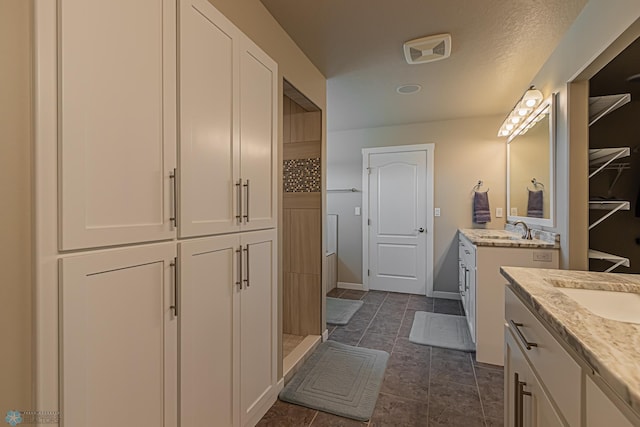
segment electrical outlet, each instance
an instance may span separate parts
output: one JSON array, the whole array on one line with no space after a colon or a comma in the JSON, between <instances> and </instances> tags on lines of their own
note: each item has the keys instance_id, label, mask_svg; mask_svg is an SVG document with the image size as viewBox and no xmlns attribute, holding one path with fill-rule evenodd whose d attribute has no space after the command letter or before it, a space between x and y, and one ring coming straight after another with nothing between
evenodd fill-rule
<instances>
[{"instance_id":1,"label":"electrical outlet","mask_svg":"<svg viewBox=\"0 0 640 427\"><path fill-rule=\"evenodd\" d=\"M435 207L434 212L435 217L440 217L441 213L441 212L440 208L436 208Z\"/></svg>"},{"instance_id":2,"label":"electrical outlet","mask_svg":"<svg viewBox=\"0 0 640 427\"><path fill-rule=\"evenodd\" d=\"M533 261L547 262L551 262L552 260L552 253L547 251L533 251Z\"/></svg>"},{"instance_id":3,"label":"electrical outlet","mask_svg":"<svg viewBox=\"0 0 640 427\"><path fill-rule=\"evenodd\" d=\"M503 217L503 208L496 208L496 215L495 213L496 218L500 218Z\"/></svg>"}]
</instances>

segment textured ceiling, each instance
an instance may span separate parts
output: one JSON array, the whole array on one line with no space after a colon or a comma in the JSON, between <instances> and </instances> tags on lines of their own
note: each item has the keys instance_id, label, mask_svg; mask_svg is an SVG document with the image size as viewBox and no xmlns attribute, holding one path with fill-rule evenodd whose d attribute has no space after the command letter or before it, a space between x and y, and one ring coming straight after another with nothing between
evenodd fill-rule
<instances>
[{"instance_id":1,"label":"textured ceiling","mask_svg":"<svg viewBox=\"0 0 640 427\"><path fill-rule=\"evenodd\" d=\"M361 128L507 113L523 92L581 10L587 0L304 0L260 0L311 60L327 78L327 117L329 130ZM407 40L447 32L453 36L451 57L442 61L418 65L409 65L404 61L402 45ZM422 91L413 95L399 95L395 90L400 84L421 84Z\"/></svg>"}]
</instances>

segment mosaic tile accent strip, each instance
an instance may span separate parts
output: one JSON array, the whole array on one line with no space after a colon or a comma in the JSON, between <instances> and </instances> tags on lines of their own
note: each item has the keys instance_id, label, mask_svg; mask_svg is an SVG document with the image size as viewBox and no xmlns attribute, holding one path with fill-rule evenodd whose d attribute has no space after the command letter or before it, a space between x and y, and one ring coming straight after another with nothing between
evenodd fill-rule
<instances>
[{"instance_id":1,"label":"mosaic tile accent strip","mask_svg":"<svg viewBox=\"0 0 640 427\"><path fill-rule=\"evenodd\" d=\"M283 180L284 192L289 193L312 192L321 192L321 167L320 158L311 158L309 159L299 159L285 160L283 163Z\"/></svg>"}]
</instances>

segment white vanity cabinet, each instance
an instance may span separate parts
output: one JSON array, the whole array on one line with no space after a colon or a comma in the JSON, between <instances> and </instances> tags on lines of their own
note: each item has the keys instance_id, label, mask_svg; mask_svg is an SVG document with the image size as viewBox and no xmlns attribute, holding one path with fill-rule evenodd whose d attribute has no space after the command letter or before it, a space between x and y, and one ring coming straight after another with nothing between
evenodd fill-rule
<instances>
[{"instance_id":1,"label":"white vanity cabinet","mask_svg":"<svg viewBox=\"0 0 640 427\"><path fill-rule=\"evenodd\" d=\"M543 427L565 426L572 427L576 426L599 427L604 426L627 427L640 425L640 419L608 387L576 354L565 347L508 286L505 290L505 318L504 337L505 381L504 385L505 419L505 426L514 427L528 426Z\"/></svg>"},{"instance_id":2,"label":"white vanity cabinet","mask_svg":"<svg viewBox=\"0 0 640 427\"><path fill-rule=\"evenodd\" d=\"M206 0L182 0L180 8L180 82L179 87L180 109L180 129L178 178L179 186L179 205L178 220L180 238L276 227L277 201L276 195L277 127L277 65Z\"/></svg>"},{"instance_id":3,"label":"white vanity cabinet","mask_svg":"<svg viewBox=\"0 0 640 427\"><path fill-rule=\"evenodd\" d=\"M480 362L503 366L503 353L504 339L502 329L504 322L504 279L500 273L500 266L513 266L543 268L559 268L559 250L554 248L520 247L515 243L510 247L507 239L501 239L499 243L505 246L495 246L495 239L488 243L478 239L475 244L461 231L459 235L459 285L461 298L472 339L476 345L476 358Z\"/></svg>"},{"instance_id":4,"label":"white vanity cabinet","mask_svg":"<svg viewBox=\"0 0 640 427\"><path fill-rule=\"evenodd\" d=\"M566 425L557 413L551 401L538 381L523 352L512 333L506 327L505 332L505 397L505 426L514 427L562 427Z\"/></svg>"},{"instance_id":5,"label":"white vanity cabinet","mask_svg":"<svg viewBox=\"0 0 640 427\"><path fill-rule=\"evenodd\" d=\"M472 340L475 344L476 340L476 251L476 247L468 240L461 236L459 239L459 263L460 267L459 274L459 289L462 303Z\"/></svg>"}]
</instances>

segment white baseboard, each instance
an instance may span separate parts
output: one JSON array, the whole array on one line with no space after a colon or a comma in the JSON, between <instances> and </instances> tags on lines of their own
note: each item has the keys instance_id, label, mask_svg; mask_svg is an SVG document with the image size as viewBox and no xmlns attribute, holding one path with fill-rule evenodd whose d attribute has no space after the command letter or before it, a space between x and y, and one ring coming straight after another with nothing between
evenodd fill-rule
<instances>
[{"instance_id":1,"label":"white baseboard","mask_svg":"<svg viewBox=\"0 0 640 427\"><path fill-rule=\"evenodd\" d=\"M337 286L338 288L343 289L354 290L358 290L363 291L364 289L363 284L359 283L339 282L338 281Z\"/></svg>"},{"instance_id":2,"label":"white baseboard","mask_svg":"<svg viewBox=\"0 0 640 427\"><path fill-rule=\"evenodd\" d=\"M454 300L460 300L461 298L459 293L457 292L434 291L433 291L433 297L438 298Z\"/></svg>"}]
</instances>

